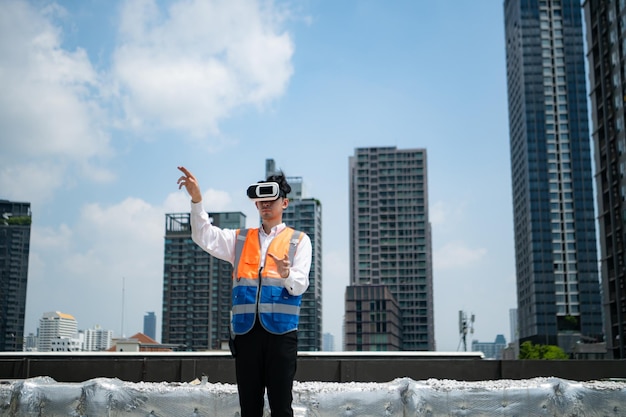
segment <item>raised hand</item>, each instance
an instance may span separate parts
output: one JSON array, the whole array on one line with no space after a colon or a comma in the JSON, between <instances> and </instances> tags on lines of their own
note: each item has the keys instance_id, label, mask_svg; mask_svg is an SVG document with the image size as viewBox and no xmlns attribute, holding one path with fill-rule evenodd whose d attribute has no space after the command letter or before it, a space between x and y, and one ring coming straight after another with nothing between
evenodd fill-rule
<instances>
[{"instance_id":1,"label":"raised hand","mask_svg":"<svg viewBox=\"0 0 626 417\"><path fill-rule=\"evenodd\" d=\"M202 196L198 182L194 175L184 167L180 166L177 168L184 174L177 181L180 190L183 186L190 196L193 203L197 203L202 200Z\"/></svg>"}]
</instances>

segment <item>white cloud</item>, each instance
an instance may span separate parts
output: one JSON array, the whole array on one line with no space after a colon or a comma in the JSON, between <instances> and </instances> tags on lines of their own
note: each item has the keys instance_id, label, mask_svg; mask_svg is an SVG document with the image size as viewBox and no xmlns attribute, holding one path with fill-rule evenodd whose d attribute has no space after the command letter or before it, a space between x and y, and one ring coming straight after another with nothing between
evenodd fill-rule
<instances>
[{"instance_id":1,"label":"white cloud","mask_svg":"<svg viewBox=\"0 0 626 417\"><path fill-rule=\"evenodd\" d=\"M141 321L146 311L161 311L164 220L163 207L155 207L137 198L128 198L114 205L87 204L83 207L75 224L59 226L58 230L46 229L33 233L31 244L31 255L36 262L29 278L29 287L37 287L37 291L29 291L27 310L27 331L34 331L43 312L59 310L75 316L81 329L100 324L118 334L121 330L122 312L122 287L125 286L125 332L142 331Z\"/></svg>"},{"instance_id":2,"label":"white cloud","mask_svg":"<svg viewBox=\"0 0 626 417\"><path fill-rule=\"evenodd\" d=\"M94 91L99 88L99 78L92 66L85 51L79 48L73 51L64 50L61 45L62 39L61 31L51 20L64 12L59 6L37 10L26 2L9 0L3 2L0 17L0 110L0 124L3 130L0 141L3 150L0 154L0 188L10 196L30 195L42 200L62 184L69 168L75 163L83 176L89 176L92 171L89 163L91 159L110 154L109 137L102 126L100 106L94 98ZM108 179L110 175L100 175L95 178Z\"/></svg>"},{"instance_id":3,"label":"white cloud","mask_svg":"<svg viewBox=\"0 0 626 417\"><path fill-rule=\"evenodd\" d=\"M479 248L473 249L466 246L463 242L458 241L454 241L446 244L440 248L435 250L433 258L434 270L437 271L448 269L457 269L466 268L475 264L482 260L488 252L485 248Z\"/></svg>"},{"instance_id":4,"label":"white cloud","mask_svg":"<svg viewBox=\"0 0 626 417\"><path fill-rule=\"evenodd\" d=\"M444 223L446 219L447 215L445 204L441 201L437 201L429 207L429 218L431 225L436 226Z\"/></svg>"},{"instance_id":5,"label":"white cloud","mask_svg":"<svg viewBox=\"0 0 626 417\"><path fill-rule=\"evenodd\" d=\"M185 131L199 137L217 133L219 121L228 116L234 108L244 105L263 105L280 96L284 91L293 71L291 60L294 50L292 40L280 27L281 12L269 3L264 9L256 2L238 0L228 1L214 1L196 0L174 3L166 11L160 10L154 0L128 0L123 7L120 33L121 41L114 54L114 79L123 103L127 122L134 127L157 126Z\"/></svg>"},{"instance_id":6,"label":"white cloud","mask_svg":"<svg viewBox=\"0 0 626 417\"><path fill-rule=\"evenodd\" d=\"M167 195L164 205L164 213L179 213L188 212L190 209L190 199L188 195L185 190L179 190L178 192L174 192Z\"/></svg>"},{"instance_id":7,"label":"white cloud","mask_svg":"<svg viewBox=\"0 0 626 417\"><path fill-rule=\"evenodd\" d=\"M210 205L210 211L225 211L232 210L232 198L228 192L214 189L208 189L203 194L203 204ZM190 197L184 189L182 189L177 192L170 193L166 198L164 205L165 213L185 212L189 212L190 208ZM206 210L208 207L204 206Z\"/></svg>"},{"instance_id":8,"label":"white cloud","mask_svg":"<svg viewBox=\"0 0 626 417\"><path fill-rule=\"evenodd\" d=\"M429 218L431 225L436 226L438 231L448 231L452 229L463 220L467 206L464 201L456 202L456 204L451 204L444 201L438 201L429 206Z\"/></svg>"},{"instance_id":9,"label":"white cloud","mask_svg":"<svg viewBox=\"0 0 626 417\"><path fill-rule=\"evenodd\" d=\"M72 230L66 225L62 224L57 228L45 227L41 228L37 226L37 223L33 223L31 231L31 240L37 244L37 249L40 251L59 251L66 250L71 247L73 236Z\"/></svg>"},{"instance_id":10,"label":"white cloud","mask_svg":"<svg viewBox=\"0 0 626 417\"><path fill-rule=\"evenodd\" d=\"M230 194L227 192L213 189L209 189L203 193L203 202L208 202L210 205L210 210L215 212L220 211L225 211L231 209L232 200Z\"/></svg>"},{"instance_id":11,"label":"white cloud","mask_svg":"<svg viewBox=\"0 0 626 417\"><path fill-rule=\"evenodd\" d=\"M34 226L31 238L31 265L29 277L29 287L38 289L28 291L26 332L34 332L42 313L46 311L61 311L75 316L81 329L89 328L99 324L119 335L122 321L122 289L124 285L124 331L126 335L142 330L141 320L147 311L155 311L159 317L162 309L163 252L165 228L165 213L189 212L189 198L184 190L168 194L161 206L155 206L137 198L127 198L120 202L108 205L94 203L86 204L82 207L75 223L40 229ZM211 201L212 211L229 210L230 196L224 191L209 189L204 194L205 201Z\"/></svg>"},{"instance_id":12,"label":"white cloud","mask_svg":"<svg viewBox=\"0 0 626 417\"><path fill-rule=\"evenodd\" d=\"M62 184L65 168L64 164L45 159L45 158L34 161L26 161L20 158L12 159L8 155L4 156L0 153L0 190L2 190L4 196L9 196L13 199L34 202L41 202L49 199Z\"/></svg>"},{"instance_id":13,"label":"white cloud","mask_svg":"<svg viewBox=\"0 0 626 417\"><path fill-rule=\"evenodd\" d=\"M99 72L94 68L86 51L81 46L70 50L64 46L64 31L59 22L72 17L58 4L50 3L38 9L36 4L18 0L7 0L2 3L0 23L0 124L3 130L0 136L0 188L4 198L23 199L36 204L50 200L58 189L73 187L83 182L112 182L118 175L106 165L116 152L110 140L113 126L141 128L145 130L174 129L201 138L218 133L218 124L235 109L244 106L265 106L284 93L292 73L293 41L281 26L284 19L283 11L271 2L196 0L172 2L167 10L161 10L154 0L127 0L122 4L118 41L110 61L112 66ZM112 119L112 109L122 109L126 125ZM211 146L222 146L226 138L214 138ZM109 62L108 57L100 57L101 62Z\"/></svg>"}]
</instances>

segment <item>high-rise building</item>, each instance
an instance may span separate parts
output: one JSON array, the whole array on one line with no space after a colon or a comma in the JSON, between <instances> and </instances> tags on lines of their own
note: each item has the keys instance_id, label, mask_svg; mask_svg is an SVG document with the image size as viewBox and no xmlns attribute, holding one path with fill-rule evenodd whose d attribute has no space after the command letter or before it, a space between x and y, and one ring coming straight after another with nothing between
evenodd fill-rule
<instances>
[{"instance_id":1,"label":"high-rise building","mask_svg":"<svg viewBox=\"0 0 626 417\"><path fill-rule=\"evenodd\" d=\"M302 298L298 331L298 350L303 351L322 351L322 345L322 213L320 201L314 198L305 198L304 183L301 177L292 177L288 176L287 180L292 189L288 196L289 200L289 205L283 213L283 222L288 226L305 233L309 236L312 246L312 261L309 276L309 287ZM266 159L266 178L279 172L273 159Z\"/></svg>"},{"instance_id":2,"label":"high-rise building","mask_svg":"<svg viewBox=\"0 0 626 417\"><path fill-rule=\"evenodd\" d=\"M600 253L605 329L605 340L609 356L618 359L626 359L626 173L626 132L625 127L626 75L624 71L626 64L626 2L616 0L586 0L583 5L586 19L587 51L589 73L595 164L596 194L598 214Z\"/></svg>"},{"instance_id":3,"label":"high-rise building","mask_svg":"<svg viewBox=\"0 0 626 417\"><path fill-rule=\"evenodd\" d=\"M325 351L335 351L335 342L334 335L330 333L323 333L323 343L322 350Z\"/></svg>"},{"instance_id":4,"label":"high-rise building","mask_svg":"<svg viewBox=\"0 0 626 417\"><path fill-rule=\"evenodd\" d=\"M518 340L519 336L518 327L518 317L516 308L509 309L510 340L509 345L503 350L502 355L502 359L517 359L519 356L519 344Z\"/></svg>"},{"instance_id":5,"label":"high-rise building","mask_svg":"<svg viewBox=\"0 0 626 417\"><path fill-rule=\"evenodd\" d=\"M230 263L216 258L210 255L191 240L190 213L166 214L166 225L164 259L162 330L162 343L170 345L177 345L179 350L195 351L228 349L228 342L230 334L230 322L232 277L233 269ZM237 229L245 227L245 214L238 212L210 213L213 225L223 228Z\"/></svg>"},{"instance_id":6,"label":"high-rise building","mask_svg":"<svg viewBox=\"0 0 626 417\"><path fill-rule=\"evenodd\" d=\"M143 333L147 336L156 341L156 316L154 312L148 312L144 315L143 328Z\"/></svg>"},{"instance_id":7,"label":"high-rise building","mask_svg":"<svg viewBox=\"0 0 626 417\"><path fill-rule=\"evenodd\" d=\"M597 259L592 167L588 122L581 0L543 0L539 1L505 0L504 7L508 93L510 149L517 291L517 304L519 343L530 341L535 344L557 345L571 353L577 342L602 341L602 309Z\"/></svg>"},{"instance_id":8,"label":"high-rise building","mask_svg":"<svg viewBox=\"0 0 626 417\"><path fill-rule=\"evenodd\" d=\"M53 341L64 338L68 339L78 339L77 322L75 318L72 315L56 311L58 312L47 312L43 314L39 322L38 337L38 346L37 350L40 352L45 352L52 351L52 347Z\"/></svg>"},{"instance_id":9,"label":"high-rise building","mask_svg":"<svg viewBox=\"0 0 626 417\"><path fill-rule=\"evenodd\" d=\"M509 309L509 316L510 334L511 342L515 342L518 338L518 331L517 327L518 323L517 313L517 309L513 308L515 309Z\"/></svg>"},{"instance_id":10,"label":"high-rise building","mask_svg":"<svg viewBox=\"0 0 626 417\"><path fill-rule=\"evenodd\" d=\"M506 340L503 334L498 334L494 342L480 342L476 340L472 340L472 352L481 352L484 354L484 358L489 359L503 359L502 354L503 351L507 346Z\"/></svg>"},{"instance_id":11,"label":"high-rise building","mask_svg":"<svg viewBox=\"0 0 626 417\"><path fill-rule=\"evenodd\" d=\"M24 337L23 351L26 352L30 352L37 351L38 345L38 336L32 333L29 333L28 335Z\"/></svg>"},{"instance_id":12,"label":"high-rise building","mask_svg":"<svg viewBox=\"0 0 626 417\"><path fill-rule=\"evenodd\" d=\"M428 213L427 154L425 149L398 149L394 147L356 148L354 156L349 157L350 177L350 286L373 285L385 285L397 302L400 313L402 345L401 351L435 351L431 231ZM362 335L356 322L354 338L358 347L358 340ZM344 338L353 337L348 334L348 318L346 314ZM360 317L357 305L354 317ZM365 306L367 300L361 299L361 307Z\"/></svg>"},{"instance_id":13,"label":"high-rise building","mask_svg":"<svg viewBox=\"0 0 626 417\"><path fill-rule=\"evenodd\" d=\"M84 351L104 351L108 349L112 346L113 332L112 330L108 330L102 329L98 324L92 329L88 329L83 332L84 335L83 348Z\"/></svg>"},{"instance_id":14,"label":"high-rise building","mask_svg":"<svg viewBox=\"0 0 626 417\"><path fill-rule=\"evenodd\" d=\"M381 285L369 284L365 285L351 285L346 288L345 299L345 306L344 347L346 351L400 351L402 347L402 336L400 310L397 301L387 285Z\"/></svg>"},{"instance_id":15,"label":"high-rise building","mask_svg":"<svg viewBox=\"0 0 626 417\"><path fill-rule=\"evenodd\" d=\"M16 202L5 200L0 200L0 351L23 351L25 313L29 257L31 218L30 203Z\"/></svg>"}]
</instances>

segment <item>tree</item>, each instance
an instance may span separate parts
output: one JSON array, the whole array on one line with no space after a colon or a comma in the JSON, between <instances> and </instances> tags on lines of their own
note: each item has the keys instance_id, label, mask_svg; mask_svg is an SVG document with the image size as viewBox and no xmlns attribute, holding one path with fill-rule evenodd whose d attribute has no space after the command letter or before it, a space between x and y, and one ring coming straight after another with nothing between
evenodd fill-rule
<instances>
[{"instance_id":1,"label":"tree","mask_svg":"<svg viewBox=\"0 0 626 417\"><path fill-rule=\"evenodd\" d=\"M569 359L569 356L560 347L553 345L548 345L534 344L527 340L520 345L520 350L519 359L535 359L556 360Z\"/></svg>"}]
</instances>

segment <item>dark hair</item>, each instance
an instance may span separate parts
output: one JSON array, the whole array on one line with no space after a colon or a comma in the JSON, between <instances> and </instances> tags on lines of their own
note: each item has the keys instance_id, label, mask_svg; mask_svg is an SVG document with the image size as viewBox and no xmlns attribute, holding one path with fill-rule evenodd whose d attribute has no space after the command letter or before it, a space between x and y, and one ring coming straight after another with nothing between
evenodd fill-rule
<instances>
[{"instance_id":1,"label":"dark hair","mask_svg":"<svg viewBox=\"0 0 626 417\"><path fill-rule=\"evenodd\" d=\"M279 196L285 198L291 191L291 187L287 181L284 174L281 170L279 173L272 175L268 176L266 182L274 182L278 183L280 191Z\"/></svg>"}]
</instances>

